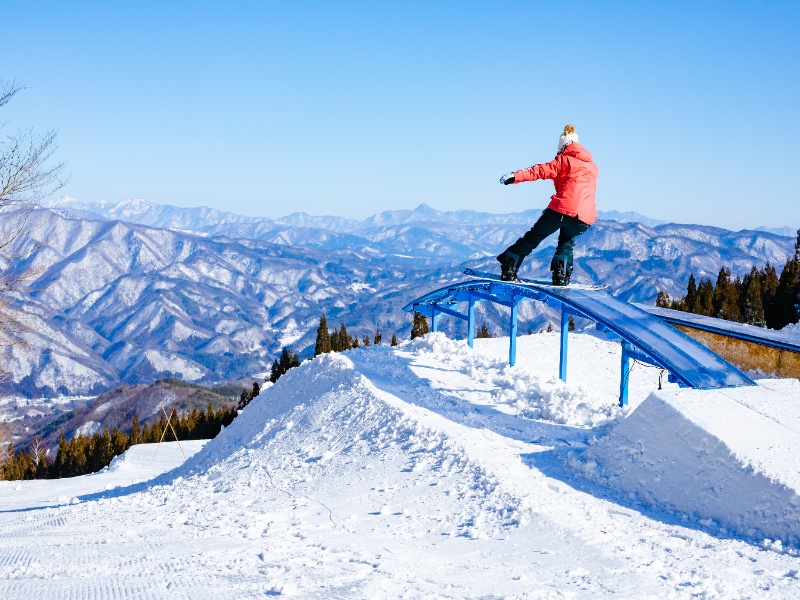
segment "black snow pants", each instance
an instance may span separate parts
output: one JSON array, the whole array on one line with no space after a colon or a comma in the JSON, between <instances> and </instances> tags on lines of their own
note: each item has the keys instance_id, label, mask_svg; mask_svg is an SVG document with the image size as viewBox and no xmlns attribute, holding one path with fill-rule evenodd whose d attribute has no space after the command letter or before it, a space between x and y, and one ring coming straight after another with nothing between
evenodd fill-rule
<instances>
[{"instance_id":1,"label":"black snow pants","mask_svg":"<svg viewBox=\"0 0 800 600\"><path fill-rule=\"evenodd\" d=\"M565 215L547 207L532 228L507 249L507 251L516 254L520 257L520 262L527 256L546 238L555 232L559 231L558 245L555 253L553 262L558 259L566 259L568 272L572 273L573 257L573 251L575 244L575 238L588 230L590 225L581 221L576 217Z\"/></svg>"}]
</instances>

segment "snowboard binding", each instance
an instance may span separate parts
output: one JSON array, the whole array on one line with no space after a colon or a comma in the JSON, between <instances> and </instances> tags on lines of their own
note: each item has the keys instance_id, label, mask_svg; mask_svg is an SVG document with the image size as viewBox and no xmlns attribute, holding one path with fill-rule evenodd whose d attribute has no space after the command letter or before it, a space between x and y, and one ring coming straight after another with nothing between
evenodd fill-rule
<instances>
[{"instance_id":1,"label":"snowboard binding","mask_svg":"<svg viewBox=\"0 0 800 600\"><path fill-rule=\"evenodd\" d=\"M552 279L552 284L555 286L566 286L570 283L572 268L568 261L567 257L563 255L555 255L551 263Z\"/></svg>"},{"instance_id":2,"label":"snowboard binding","mask_svg":"<svg viewBox=\"0 0 800 600\"><path fill-rule=\"evenodd\" d=\"M506 250L497 257L497 260L501 262L501 281L515 281L517 278L517 272L522 260L519 255Z\"/></svg>"}]
</instances>

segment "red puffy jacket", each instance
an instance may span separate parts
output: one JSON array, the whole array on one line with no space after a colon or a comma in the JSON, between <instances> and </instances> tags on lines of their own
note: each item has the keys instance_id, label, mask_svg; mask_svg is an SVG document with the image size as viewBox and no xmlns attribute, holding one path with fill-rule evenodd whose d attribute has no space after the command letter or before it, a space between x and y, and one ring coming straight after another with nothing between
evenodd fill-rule
<instances>
[{"instance_id":1,"label":"red puffy jacket","mask_svg":"<svg viewBox=\"0 0 800 600\"><path fill-rule=\"evenodd\" d=\"M598 169L589 151L577 142L572 142L553 161L532 166L514 173L515 183L545 179L553 179L556 191L547 207L565 215L574 216L591 226L597 218L597 212L595 198Z\"/></svg>"}]
</instances>

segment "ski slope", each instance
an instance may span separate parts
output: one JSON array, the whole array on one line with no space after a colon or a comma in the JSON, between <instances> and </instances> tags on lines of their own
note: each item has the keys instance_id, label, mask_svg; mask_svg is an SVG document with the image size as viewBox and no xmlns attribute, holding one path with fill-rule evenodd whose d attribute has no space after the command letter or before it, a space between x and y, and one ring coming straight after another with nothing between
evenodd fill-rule
<instances>
[{"instance_id":1,"label":"ski slope","mask_svg":"<svg viewBox=\"0 0 800 600\"><path fill-rule=\"evenodd\" d=\"M637 365L631 373L631 406L618 407L619 345L590 335L572 335L568 385L557 380L558 333L520 336L517 366L506 365L507 339L475 340L475 350L436 333L394 349L383 345L323 356L290 371L253 401L228 428L174 470L157 476L145 463L152 447L136 447L105 472L72 480L0 483L0 598L259 598L282 595L310 598L536 598L617 596L624 598L794 598L800 589L800 560L797 537L781 530L797 503L798 457L784 452L797 436L797 381L766 381L735 397L717 397L704 408L704 392L667 385L657 393L659 371ZM763 527L758 527L720 492L727 480L769 498L780 485L785 500L759 504ZM698 484L696 498L661 481L670 473ZM709 460L724 477L705 485ZM748 483L749 474L767 479L764 490ZM182 462L172 449L164 461Z\"/></svg>"}]
</instances>

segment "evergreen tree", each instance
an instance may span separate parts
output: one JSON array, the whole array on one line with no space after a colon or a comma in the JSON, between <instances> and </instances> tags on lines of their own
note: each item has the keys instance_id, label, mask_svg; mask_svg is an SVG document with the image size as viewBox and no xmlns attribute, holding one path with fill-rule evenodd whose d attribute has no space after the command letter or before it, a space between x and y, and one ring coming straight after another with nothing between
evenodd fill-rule
<instances>
[{"instance_id":1,"label":"evergreen tree","mask_svg":"<svg viewBox=\"0 0 800 600\"><path fill-rule=\"evenodd\" d=\"M315 346L315 356L324 353L329 353L332 349L330 336L324 312L321 315L319 325L317 331L317 336Z\"/></svg>"},{"instance_id":2,"label":"evergreen tree","mask_svg":"<svg viewBox=\"0 0 800 600\"><path fill-rule=\"evenodd\" d=\"M713 317L726 318L721 316L723 311L725 300L728 295L728 290L731 284L730 278L731 274L729 270L725 267L723 267L719 270L717 281L714 287L713 300Z\"/></svg>"},{"instance_id":3,"label":"evergreen tree","mask_svg":"<svg viewBox=\"0 0 800 600\"><path fill-rule=\"evenodd\" d=\"M395 347L398 345L397 336L396 338L396 333L394 333L393 332L391 341L390 346Z\"/></svg>"},{"instance_id":4,"label":"evergreen tree","mask_svg":"<svg viewBox=\"0 0 800 600\"><path fill-rule=\"evenodd\" d=\"M777 292L779 285L779 279L775 267L768 262L761 273L761 281L762 303L766 324L768 328L776 329L776 318L778 313L776 303Z\"/></svg>"},{"instance_id":5,"label":"evergreen tree","mask_svg":"<svg viewBox=\"0 0 800 600\"><path fill-rule=\"evenodd\" d=\"M374 345L378 345L381 344L382 337L380 332L378 328L376 330L373 341Z\"/></svg>"},{"instance_id":6,"label":"evergreen tree","mask_svg":"<svg viewBox=\"0 0 800 600\"><path fill-rule=\"evenodd\" d=\"M552 324L548 322L548 325L546 331L548 333L552 332L553 330Z\"/></svg>"},{"instance_id":7,"label":"evergreen tree","mask_svg":"<svg viewBox=\"0 0 800 600\"><path fill-rule=\"evenodd\" d=\"M59 440L57 449L57 453L53 464L51 468L51 477L56 478L60 478L68 476L66 472L67 444L63 431L59 434Z\"/></svg>"},{"instance_id":8,"label":"evergreen tree","mask_svg":"<svg viewBox=\"0 0 800 600\"><path fill-rule=\"evenodd\" d=\"M568 330L570 331L574 331L575 329L575 323L574 319L572 315L569 316L568 325Z\"/></svg>"},{"instance_id":9,"label":"evergreen tree","mask_svg":"<svg viewBox=\"0 0 800 600\"><path fill-rule=\"evenodd\" d=\"M249 402L249 395L246 389L242 389L237 407L238 410L242 410ZM272 368L275 368L275 362L274 362Z\"/></svg>"},{"instance_id":10,"label":"evergreen tree","mask_svg":"<svg viewBox=\"0 0 800 600\"><path fill-rule=\"evenodd\" d=\"M800 307L797 305L800 304L800 258L796 255L787 260L779 279L779 285L776 293L774 321L777 329L781 329L787 325L798 322Z\"/></svg>"},{"instance_id":11,"label":"evergreen tree","mask_svg":"<svg viewBox=\"0 0 800 600\"><path fill-rule=\"evenodd\" d=\"M363 342L363 346L366 347L370 346L371 344L370 338L369 335L365 335Z\"/></svg>"},{"instance_id":12,"label":"evergreen tree","mask_svg":"<svg viewBox=\"0 0 800 600\"><path fill-rule=\"evenodd\" d=\"M750 273L746 275L743 284L744 292L742 295L742 314L744 321L749 324L761 327L765 327L766 323L764 313L762 301L761 280L761 275L756 267L753 266Z\"/></svg>"},{"instance_id":13,"label":"evergreen tree","mask_svg":"<svg viewBox=\"0 0 800 600\"><path fill-rule=\"evenodd\" d=\"M797 233L795 245L795 256L799 261L800 259L800 228L797 228Z\"/></svg>"},{"instance_id":14,"label":"evergreen tree","mask_svg":"<svg viewBox=\"0 0 800 600\"><path fill-rule=\"evenodd\" d=\"M280 364L277 357L273 362L270 369L270 380L273 384L276 382L282 373L281 371ZM247 399L249 402L250 398L248 394Z\"/></svg>"},{"instance_id":15,"label":"evergreen tree","mask_svg":"<svg viewBox=\"0 0 800 600\"><path fill-rule=\"evenodd\" d=\"M335 328L330 336L331 347L331 351L336 352L340 352L342 349L339 336L339 333Z\"/></svg>"},{"instance_id":16,"label":"evergreen tree","mask_svg":"<svg viewBox=\"0 0 800 600\"><path fill-rule=\"evenodd\" d=\"M656 301L656 306L664 308L672 308L672 302L669 295L665 291L659 290Z\"/></svg>"},{"instance_id":17,"label":"evergreen tree","mask_svg":"<svg viewBox=\"0 0 800 600\"><path fill-rule=\"evenodd\" d=\"M360 342L357 336L351 336L350 339L350 347L353 348L359 348L360 346Z\"/></svg>"},{"instance_id":18,"label":"evergreen tree","mask_svg":"<svg viewBox=\"0 0 800 600\"><path fill-rule=\"evenodd\" d=\"M476 338L492 338L492 336L487 327L486 323L484 321L482 325L482 326L476 335Z\"/></svg>"},{"instance_id":19,"label":"evergreen tree","mask_svg":"<svg viewBox=\"0 0 800 600\"><path fill-rule=\"evenodd\" d=\"M429 331L428 327L427 320L423 315L416 311L414 312L413 323L411 333L411 338L412 340L427 334Z\"/></svg>"},{"instance_id":20,"label":"evergreen tree","mask_svg":"<svg viewBox=\"0 0 800 600\"><path fill-rule=\"evenodd\" d=\"M713 316L714 312L714 306L713 302L714 296L714 288L710 279L711 278L702 278L698 286L698 299L695 313L708 316Z\"/></svg>"},{"instance_id":21,"label":"evergreen tree","mask_svg":"<svg viewBox=\"0 0 800 600\"><path fill-rule=\"evenodd\" d=\"M351 349L352 345L351 338L347 332L345 324L341 323L339 331L339 342L341 351L345 351Z\"/></svg>"},{"instance_id":22,"label":"evergreen tree","mask_svg":"<svg viewBox=\"0 0 800 600\"><path fill-rule=\"evenodd\" d=\"M699 298L696 281L692 272L687 285L687 293L683 301L684 306L683 310L690 312L695 312L696 306L698 304Z\"/></svg>"},{"instance_id":23,"label":"evergreen tree","mask_svg":"<svg viewBox=\"0 0 800 600\"><path fill-rule=\"evenodd\" d=\"M129 446L130 446L142 443L142 428L137 413L134 413L132 420L131 428L129 434Z\"/></svg>"},{"instance_id":24,"label":"evergreen tree","mask_svg":"<svg viewBox=\"0 0 800 600\"><path fill-rule=\"evenodd\" d=\"M275 360L271 369L270 381L274 383L284 374L290 369L300 365L299 357L291 349L284 347L281 353L280 358ZM254 382L252 390L248 400L250 400L259 394L259 388L257 382Z\"/></svg>"},{"instance_id":25,"label":"evergreen tree","mask_svg":"<svg viewBox=\"0 0 800 600\"><path fill-rule=\"evenodd\" d=\"M108 465L115 456L112 438L107 426L95 441L95 447L92 453L91 468L91 472L96 472Z\"/></svg>"}]
</instances>

